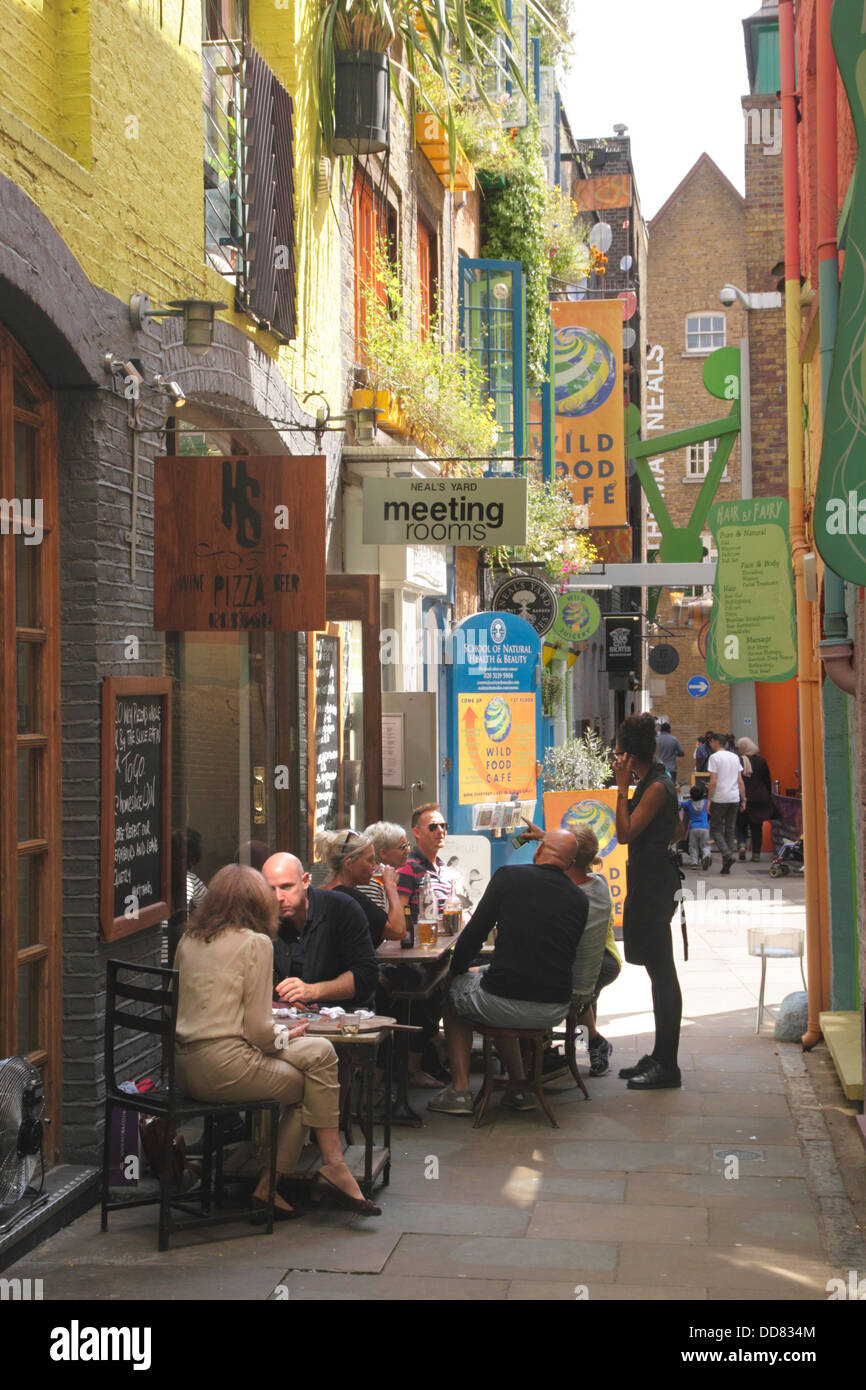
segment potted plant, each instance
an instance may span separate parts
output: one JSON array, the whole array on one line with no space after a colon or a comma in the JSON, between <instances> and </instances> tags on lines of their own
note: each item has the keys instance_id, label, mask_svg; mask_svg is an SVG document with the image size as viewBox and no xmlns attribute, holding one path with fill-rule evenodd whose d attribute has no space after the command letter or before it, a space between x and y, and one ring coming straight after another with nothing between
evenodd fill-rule
<instances>
[{"instance_id":1,"label":"potted plant","mask_svg":"<svg viewBox=\"0 0 866 1390\"><path fill-rule=\"evenodd\" d=\"M523 89L522 55L511 35L503 0L485 0L484 6L470 5L462 0L360 0L323 0L313 44L312 82L318 129L314 159L317 166L320 153L361 153L363 140L383 150L387 143L387 111L382 105L389 50L399 45L401 61L390 72L390 83L399 102L403 105L396 74L405 74L413 101L421 73L427 70L440 78L445 88L445 108L440 114L447 129L451 170L455 170L458 144L453 110L459 98L458 73L480 72L492 65L503 66L497 56L501 34L512 41L504 45L504 65L510 76ZM540 0L526 0L530 13L542 27L558 35L560 31ZM336 136L337 109L348 124ZM346 142L346 149L335 146L335 138ZM349 89L357 82L357 96Z\"/></svg>"}]
</instances>

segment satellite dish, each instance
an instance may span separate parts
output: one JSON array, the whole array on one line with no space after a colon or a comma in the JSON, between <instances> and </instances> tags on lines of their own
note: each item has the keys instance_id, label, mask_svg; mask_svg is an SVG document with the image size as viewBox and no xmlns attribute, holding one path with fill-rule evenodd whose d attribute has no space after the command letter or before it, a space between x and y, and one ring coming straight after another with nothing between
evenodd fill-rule
<instances>
[{"instance_id":1,"label":"satellite dish","mask_svg":"<svg viewBox=\"0 0 866 1390\"><path fill-rule=\"evenodd\" d=\"M633 263L633 257L628 254L623 256L620 262L620 270L626 273L631 270Z\"/></svg>"},{"instance_id":2,"label":"satellite dish","mask_svg":"<svg viewBox=\"0 0 866 1390\"><path fill-rule=\"evenodd\" d=\"M629 128L626 124L621 123L617 123L612 127L617 138L623 138L627 132Z\"/></svg>"},{"instance_id":3,"label":"satellite dish","mask_svg":"<svg viewBox=\"0 0 866 1390\"><path fill-rule=\"evenodd\" d=\"M599 222L592 229L589 240L591 246L596 248L604 254L609 248L612 241L612 230L609 224L605 222Z\"/></svg>"}]
</instances>

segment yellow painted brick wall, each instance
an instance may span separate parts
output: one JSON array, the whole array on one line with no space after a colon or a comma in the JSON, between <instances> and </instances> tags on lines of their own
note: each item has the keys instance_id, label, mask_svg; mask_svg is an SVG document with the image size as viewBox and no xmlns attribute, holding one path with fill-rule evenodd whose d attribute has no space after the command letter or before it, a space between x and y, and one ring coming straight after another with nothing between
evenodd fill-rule
<instances>
[{"instance_id":1,"label":"yellow painted brick wall","mask_svg":"<svg viewBox=\"0 0 866 1390\"><path fill-rule=\"evenodd\" d=\"M94 283L125 301L137 289L159 302L189 296L232 301L232 285L206 266L203 251L204 197L202 163L201 5L195 0L85 0L0 0L0 45L4 54L16 54L11 78L0 87L0 172L22 187L51 222ZM228 311L224 314L278 364L296 392L321 389L335 408L341 400L339 315L340 253L338 222L326 199L313 203L312 145L314 137L309 58L314 22L314 1L251 0L252 41L295 98L295 123L298 296L298 339L283 349L244 316Z\"/></svg>"}]
</instances>

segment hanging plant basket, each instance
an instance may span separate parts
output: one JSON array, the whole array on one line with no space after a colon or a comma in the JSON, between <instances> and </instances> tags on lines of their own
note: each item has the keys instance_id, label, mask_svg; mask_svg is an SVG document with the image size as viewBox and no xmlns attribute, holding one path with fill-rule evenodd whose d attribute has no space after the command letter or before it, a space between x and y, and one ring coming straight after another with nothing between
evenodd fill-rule
<instances>
[{"instance_id":1,"label":"hanging plant basket","mask_svg":"<svg viewBox=\"0 0 866 1390\"><path fill-rule=\"evenodd\" d=\"M339 155L362 155L382 152L387 150L390 101L390 78L388 53L378 51L337 49L334 53L335 76L333 153Z\"/></svg>"}]
</instances>

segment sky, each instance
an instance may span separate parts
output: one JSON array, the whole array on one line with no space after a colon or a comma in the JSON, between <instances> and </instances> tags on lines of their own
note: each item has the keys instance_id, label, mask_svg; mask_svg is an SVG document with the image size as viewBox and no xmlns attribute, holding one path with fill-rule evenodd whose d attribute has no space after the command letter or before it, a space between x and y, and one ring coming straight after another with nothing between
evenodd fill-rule
<instances>
[{"instance_id":1,"label":"sky","mask_svg":"<svg viewBox=\"0 0 866 1390\"><path fill-rule=\"evenodd\" d=\"M614 136L614 123L627 124L643 217L650 221L703 151L709 154L740 192L744 192L744 135L740 99L749 90L741 20L761 9L759 0L573 0L576 56L559 88L575 139Z\"/></svg>"}]
</instances>

